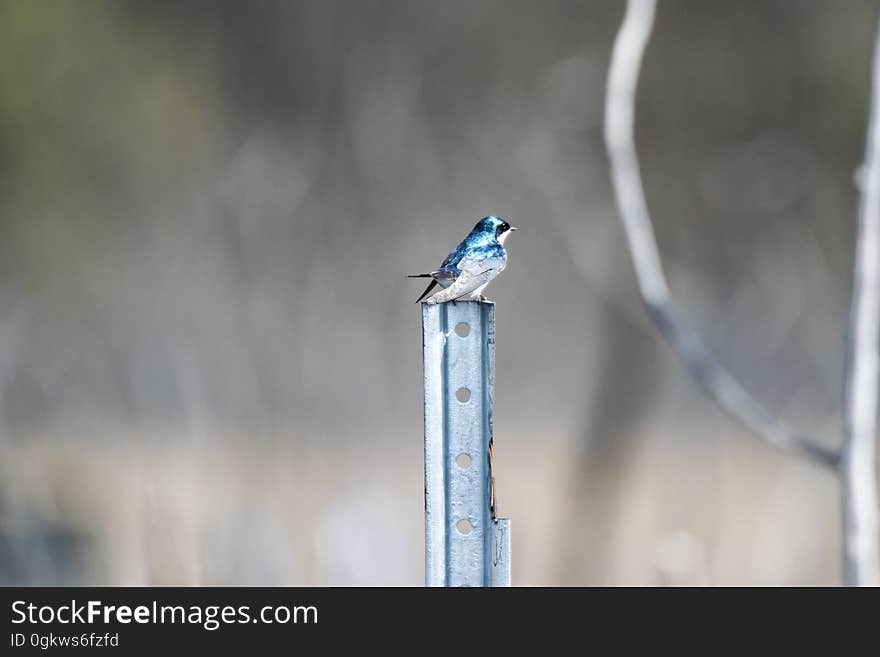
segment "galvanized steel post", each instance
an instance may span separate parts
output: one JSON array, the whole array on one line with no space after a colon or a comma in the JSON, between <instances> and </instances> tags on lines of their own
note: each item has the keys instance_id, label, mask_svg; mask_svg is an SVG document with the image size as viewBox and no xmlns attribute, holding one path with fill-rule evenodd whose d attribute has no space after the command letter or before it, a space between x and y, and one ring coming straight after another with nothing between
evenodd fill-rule
<instances>
[{"instance_id":1,"label":"galvanized steel post","mask_svg":"<svg viewBox=\"0 0 880 657\"><path fill-rule=\"evenodd\" d=\"M461 301L439 304L422 304L423 323L424 393L426 586L510 586L510 520L495 517L494 482L491 457L493 436L492 415L494 392L494 302Z\"/></svg>"}]
</instances>

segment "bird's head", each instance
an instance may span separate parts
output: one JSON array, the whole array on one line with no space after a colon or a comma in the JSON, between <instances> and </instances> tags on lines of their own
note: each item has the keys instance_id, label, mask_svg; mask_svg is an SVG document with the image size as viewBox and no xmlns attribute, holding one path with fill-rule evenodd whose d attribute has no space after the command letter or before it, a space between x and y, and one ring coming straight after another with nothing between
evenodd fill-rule
<instances>
[{"instance_id":1,"label":"bird's head","mask_svg":"<svg viewBox=\"0 0 880 657\"><path fill-rule=\"evenodd\" d=\"M472 233L483 235L496 239L502 244L508 235L517 229L509 224L506 220L501 217L495 216L487 216L479 221L475 226Z\"/></svg>"}]
</instances>

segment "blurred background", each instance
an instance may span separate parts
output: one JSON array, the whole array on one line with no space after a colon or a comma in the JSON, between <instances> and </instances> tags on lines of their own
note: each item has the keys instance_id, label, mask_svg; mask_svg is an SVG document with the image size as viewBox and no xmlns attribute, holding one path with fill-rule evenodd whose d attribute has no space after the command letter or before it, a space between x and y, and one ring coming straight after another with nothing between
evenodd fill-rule
<instances>
[{"instance_id":1,"label":"blurred background","mask_svg":"<svg viewBox=\"0 0 880 657\"><path fill-rule=\"evenodd\" d=\"M487 291L497 303L495 466L500 512L513 522L513 579L519 585L835 584L840 580L839 497L833 473L767 447L717 411L671 356L642 311L610 190L601 128L606 67L624 6L618 0L313 2L0 0L0 583L35 585L421 585L423 581L422 391L419 283L404 276L436 266L480 216L499 213L521 229L509 242L509 268ZM674 298L715 354L771 409L832 445L839 440L842 360L856 198L853 179L863 151L871 38L878 11L873 2L662 0L638 95L638 141L648 195Z\"/></svg>"}]
</instances>

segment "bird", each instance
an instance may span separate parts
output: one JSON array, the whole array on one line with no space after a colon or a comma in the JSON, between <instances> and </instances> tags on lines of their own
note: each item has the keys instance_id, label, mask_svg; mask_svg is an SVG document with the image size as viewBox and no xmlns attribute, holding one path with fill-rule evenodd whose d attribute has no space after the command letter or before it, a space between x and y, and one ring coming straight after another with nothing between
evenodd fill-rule
<instances>
[{"instance_id":1,"label":"bird","mask_svg":"<svg viewBox=\"0 0 880 657\"><path fill-rule=\"evenodd\" d=\"M479 220L469 234L448 255L437 270L407 276L411 278L432 278L431 282L415 303L419 303L424 299L426 304L436 304L462 300L486 300L482 293L488 283L505 269L507 262L507 253L504 247L505 239L518 228L513 227L502 217L491 215ZM435 291L438 285L441 289Z\"/></svg>"}]
</instances>

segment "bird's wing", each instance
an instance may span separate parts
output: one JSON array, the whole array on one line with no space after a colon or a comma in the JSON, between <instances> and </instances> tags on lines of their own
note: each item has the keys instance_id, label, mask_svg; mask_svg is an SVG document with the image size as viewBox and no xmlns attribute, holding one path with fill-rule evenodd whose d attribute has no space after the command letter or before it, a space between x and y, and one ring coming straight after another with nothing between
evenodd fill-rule
<instances>
[{"instance_id":1,"label":"bird's wing","mask_svg":"<svg viewBox=\"0 0 880 657\"><path fill-rule=\"evenodd\" d=\"M454 248L446 257L441 264L440 268L441 270L451 266L454 267L458 265L464 256L467 249L467 240L465 239Z\"/></svg>"},{"instance_id":2,"label":"bird's wing","mask_svg":"<svg viewBox=\"0 0 880 657\"><path fill-rule=\"evenodd\" d=\"M453 301L467 295L482 286L486 284L502 270L503 266L497 266L492 260L481 262L476 262L465 259L461 261L459 274L450 286L431 297L431 301L438 303Z\"/></svg>"},{"instance_id":3,"label":"bird's wing","mask_svg":"<svg viewBox=\"0 0 880 657\"><path fill-rule=\"evenodd\" d=\"M444 289L452 285L459 273L458 269L454 267L447 267L428 273L409 276L411 277L420 277L425 278L429 277L433 279L415 303L418 303L427 297L438 284Z\"/></svg>"},{"instance_id":4,"label":"bird's wing","mask_svg":"<svg viewBox=\"0 0 880 657\"><path fill-rule=\"evenodd\" d=\"M446 267L430 272L411 275L407 276L411 278L433 278L438 283L444 287L446 287L452 283L458 275L459 271L456 267Z\"/></svg>"},{"instance_id":5,"label":"bird's wing","mask_svg":"<svg viewBox=\"0 0 880 657\"><path fill-rule=\"evenodd\" d=\"M453 283L460 274L460 270L453 266L445 266L431 273L432 278L443 287L447 287Z\"/></svg>"}]
</instances>

